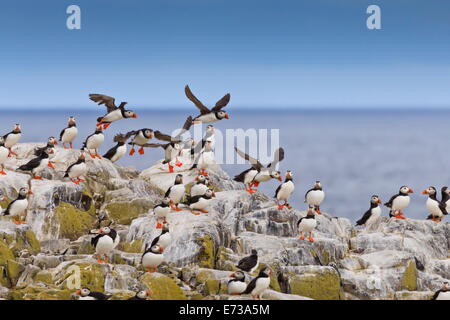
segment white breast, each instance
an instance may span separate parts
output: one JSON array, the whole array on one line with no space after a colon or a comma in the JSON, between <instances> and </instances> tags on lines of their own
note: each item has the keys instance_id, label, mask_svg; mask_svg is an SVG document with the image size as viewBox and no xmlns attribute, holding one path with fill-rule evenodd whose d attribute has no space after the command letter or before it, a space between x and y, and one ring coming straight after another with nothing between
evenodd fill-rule
<instances>
[{"instance_id":1,"label":"white breast","mask_svg":"<svg viewBox=\"0 0 450 320\"><path fill-rule=\"evenodd\" d=\"M48 166L49 160L48 158L44 158L46 159L42 159L38 167L35 168L31 171L34 173L40 172L40 171L45 169Z\"/></svg>"},{"instance_id":2,"label":"white breast","mask_svg":"<svg viewBox=\"0 0 450 320\"><path fill-rule=\"evenodd\" d=\"M285 200L287 201L293 192L295 188L295 187L292 181L289 181L282 184L280 189L277 194L277 199L280 200Z\"/></svg>"},{"instance_id":3,"label":"white breast","mask_svg":"<svg viewBox=\"0 0 450 320\"><path fill-rule=\"evenodd\" d=\"M192 186L190 193L191 197L193 197L199 195L204 195L208 188L205 184L194 184L196 185Z\"/></svg>"},{"instance_id":4,"label":"white breast","mask_svg":"<svg viewBox=\"0 0 450 320\"><path fill-rule=\"evenodd\" d=\"M202 210L208 207L209 203L210 203L211 199L200 198L198 202L191 204L190 203L190 208L193 209Z\"/></svg>"},{"instance_id":5,"label":"white breast","mask_svg":"<svg viewBox=\"0 0 450 320\"><path fill-rule=\"evenodd\" d=\"M104 135L101 133L97 134L95 134L88 138L87 144L86 145L88 149L97 149L103 144L104 140Z\"/></svg>"},{"instance_id":6,"label":"white breast","mask_svg":"<svg viewBox=\"0 0 450 320\"><path fill-rule=\"evenodd\" d=\"M298 226L298 230L301 232L310 232L314 230L317 224L317 223L316 219L308 219L304 218L300 223Z\"/></svg>"},{"instance_id":7,"label":"white breast","mask_svg":"<svg viewBox=\"0 0 450 320\"><path fill-rule=\"evenodd\" d=\"M142 258L142 264L144 268L155 268L157 267L163 262L164 258L163 254L155 254L151 252L148 252L144 254Z\"/></svg>"},{"instance_id":8,"label":"white breast","mask_svg":"<svg viewBox=\"0 0 450 320\"><path fill-rule=\"evenodd\" d=\"M61 141L64 143L72 143L75 139L77 137L78 131L77 127L73 126L74 127L67 128L65 129L63 134L61 138Z\"/></svg>"},{"instance_id":9,"label":"white breast","mask_svg":"<svg viewBox=\"0 0 450 320\"><path fill-rule=\"evenodd\" d=\"M247 285L245 282L241 281L233 281L228 283L228 294L240 294L246 290Z\"/></svg>"},{"instance_id":10,"label":"white breast","mask_svg":"<svg viewBox=\"0 0 450 320\"><path fill-rule=\"evenodd\" d=\"M182 199L184 195L185 191L185 187L183 184L180 184L172 186L170 192L169 197L175 204L179 203Z\"/></svg>"},{"instance_id":11,"label":"white breast","mask_svg":"<svg viewBox=\"0 0 450 320\"><path fill-rule=\"evenodd\" d=\"M127 151L127 147L125 143L124 145L120 146L116 149L116 153L115 154L111 159L112 162L115 162L122 158L126 153Z\"/></svg>"},{"instance_id":12,"label":"white breast","mask_svg":"<svg viewBox=\"0 0 450 320\"><path fill-rule=\"evenodd\" d=\"M8 135L4 143L5 147L10 148L16 144L17 144L21 137L21 133L13 133Z\"/></svg>"},{"instance_id":13,"label":"white breast","mask_svg":"<svg viewBox=\"0 0 450 320\"><path fill-rule=\"evenodd\" d=\"M10 215L14 216L21 215L24 213L28 206L28 200L26 199L22 199L20 200L16 200L11 206L9 212Z\"/></svg>"},{"instance_id":14,"label":"white breast","mask_svg":"<svg viewBox=\"0 0 450 320\"><path fill-rule=\"evenodd\" d=\"M117 109L109 113L104 117L103 118L103 122L113 122L118 120L123 119L122 113L120 109Z\"/></svg>"},{"instance_id":15,"label":"white breast","mask_svg":"<svg viewBox=\"0 0 450 320\"><path fill-rule=\"evenodd\" d=\"M450 291L446 291L448 292L440 292L437 298L435 299L438 300L450 300Z\"/></svg>"},{"instance_id":16,"label":"white breast","mask_svg":"<svg viewBox=\"0 0 450 320\"><path fill-rule=\"evenodd\" d=\"M396 211L397 210L402 210L406 208L409 205L410 201L410 197L408 196L404 196L400 195L395 198L392 203L392 210Z\"/></svg>"},{"instance_id":17,"label":"white breast","mask_svg":"<svg viewBox=\"0 0 450 320\"><path fill-rule=\"evenodd\" d=\"M211 151L206 151L208 152L203 152L200 156L198 162L198 167L201 169L207 169L210 165L214 164L215 159L214 158L214 153Z\"/></svg>"},{"instance_id":18,"label":"white breast","mask_svg":"<svg viewBox=\"0 0 450 320\"><path fill-rule=\"evenodd\" d=\"M89 296L85 296L87 297L79 297L78 300L98 300L96 298Z\"/></svg>"},{"instance_id":19,"label":"white breast","mask_svg":"<svg viewBox=\"0 0 450 320\"><path fill-rule=\"evenodd\" d=\"M78 178L85 175L87 172L87 167L85 163L84 162L73 166L72 167L68 174L70 178Z\"/></svg>"},{"instance_id":20,"label":"white breast","mask_svg":"<svg viewBox=\"0 0 450 320\"><path fill-rule=\"evenodd\" d=\"M259 182L264 182L268 181L273 178L270 175L269 171L265 169L263 169L258 173L257 173L254 179L255 180Z\"/></svg>"},{"instance_id":21,"label":"white breast","mask_svg":"<svg viewBox=\"0 0 450 320\"><path fill-rule=\"evenodd\" d=\"M379 218L381 214L381 209L379 205L378 207L374 208L371 210L371 214L370 218L366 221L366 226L368 226L372 224Z\"/></svg>"},{"instance_id":22,"label":"white breast","mask_svg":"<svg viewBox=\"0 0 450 320\"><path fill-rule=\"evenodd\" d=\"M324 194L323 190L312 190L307 194L306 199L307 203L311 205L318 206L321 204L325 197L325 192Z\"/></svg>"},{"instance_id":23,"label":"white breast","mask_svg":"<svg viewBox=\"0 0 450 320\"><path fill-rule=\"evenodd\" d=\"M167 217L167 216L170 211L170 207L157 207L153 209L156 216L160 218L164 218Z\"/></svg>"},{"instance_id":24,"label":"white breast","mask_svg":"<svg viewBox=\"0 0 450 320\"><path fill-rule=\"evenodd\" d=\"M139 132L135 137L132 142L135 144L140 145L146 144L149 140L149 139L144 136L142 132L143 131L139 131Z\"/></svg>"},{"instance_id":25,"label":"white breast","mask_svg":"<svg viewBox=\"0 0 450 320\"><path fill-rule=\"evenodd\" d=\"M434 216L439 217L443 216L443 214L440 209L438 201L432 199L428 197L426 202L426 206L430 213Z\"/></svg>"},{"instance_id":26,"label":"white breast","mask_svg":"<svg viewBox=\"0 0 450 320\"><path fill-rule=\"evenodd\" d=\"M244 184L248 184L253 181L255 177L258 173L258 171L256 170L251 170L247 172L244 177Z\"/></svg>"},{"instance_id":27,"label":"white breast","mask_svg":"<svg viewBox=\"0 0 450 320\"><path fill-rule=\"evenodd\" d=\"M264 278L259 278L257 279L255 287L252 292L253 295L260 295L269 287L270 283L270 278L268 277L262 277Z\"/></svg>"},{"instance_id":28,"label":"white breast","mask_svg":"<svg viewBox=\"0 0 450 320\"><path fill-rule=\"evenodd\" d=\"M2 146L0 148L0 164L1 164L5 163L8 159L9 151L8 149Z\"/></svg>"},{"instance_id":29,"label":"white breast","mask_svg":"<svg viewBox=\"0 0 450 320\"><path fill-rule=\"evenodd\" d=\"M217 121L217 119L215 115L215 113L207 113L209 114L202 115L193 120L197 121L201 121L203 123L209 123Z\"/></svg>"},{"instance_id":30,"label":"white breast","mask_svg":"<svg viewBox=\"0 0 450 320\"><path fill-rule=\"evenodd\" d=\"M114 242L112 238L110 236L106 235L104 236L102 236L98 241L95 249L97 254L101 255L110 253L114 247Z\"/></svg>"},{"instance_id":31,"label":"white breast","mask_svg":"<svg viewBox=\"0 0 450 320\"><path fill-rule=\"evenodd\" d=\"M171 236L169 232L167 232L160 236L158 243L158 245L164 249L165 249L170 245L172 240Z\"/></svg>"}]
</instances>

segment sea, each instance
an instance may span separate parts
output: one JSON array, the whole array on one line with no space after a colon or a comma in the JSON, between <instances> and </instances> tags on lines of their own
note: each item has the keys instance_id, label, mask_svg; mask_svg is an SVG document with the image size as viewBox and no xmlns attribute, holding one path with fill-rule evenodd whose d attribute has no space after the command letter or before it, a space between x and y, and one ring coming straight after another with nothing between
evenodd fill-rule
<instances>
[{"instance_id":1,"label":"sea","mask_svg":"<svg viewBox=\"0 0 450 320\"><path fill-rule=\"evenodd\" d=\"M405 211L407 217L425 219L428 214L425 206L426 196L420 192L429 186L434 186L439 189L445 185L450 185L450 111L442 110L340 110L264 110L234 111L229 108L230 119L214 123L218 136L223 135L225 140L216 141L216 154L223 154L218 161L225 162L222 167L231 177L250 167L234 155L233 146L239 142L226 139L229 133L248 134L247 144L248 150L253 156L260 156L263 163L267 163L273 149L280 145L285 151L285 158L278 166L283 175L288 169L294 173L295 191L289 203L295 208L302 210L307 208L304 199L305 192L312 187L316 180L320 180L327 196L320 209L336 217L345 217L355 221L368 209L371 195L377 194L384 202L397 192L402 185L407 185L414 190L409 207ZM81 109L39 111L30 108L30 110L3 110L0 119L0 133L8 133L16 122L21 124L23 133L21 142L44 142L51 135L59 137L59 133L66 125L68 116L76 116L80 135L75 142L75 148L80 148L85 138L95 130L96 117L103 115L96 110L88 111ZM149 128L170 134L182 125L191 110L167 109L163 110L140 110L137 119L127 119L112 124L105 132L106 139L101 149L102 154L114 145L113 138L115 134L143 128ZM133 166L141 170L147 168L163 157L163 150L146 148L144 155L125 156L117 163L124 166ZM260 185L259 190L272 197L280 182L275 179ZM250 145L256 136L258 145L252 154ZM205 130L205 126L195 125L196 133ZM385 206L382 213L387 215L388 211Z\"/></svg>"}]
</instances>

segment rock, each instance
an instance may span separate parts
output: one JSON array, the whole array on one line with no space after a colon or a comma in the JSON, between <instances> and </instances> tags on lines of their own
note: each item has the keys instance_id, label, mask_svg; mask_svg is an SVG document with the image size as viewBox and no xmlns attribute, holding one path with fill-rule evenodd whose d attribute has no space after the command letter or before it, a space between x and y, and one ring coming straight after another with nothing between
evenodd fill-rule
<instances>
[{"instance_id":1,"label":"rock","mask_svg":"<svg viewBox=\"0 0 450 320\"><path fill-rule=\"evenodd\" d=\"M158 273L147 273L141 278L141 282L149 289L152 290L153 294L152 299L157 300L185 300L186 296L178 285L170 278L162 274Z\"/></svg>"}]
</instances>

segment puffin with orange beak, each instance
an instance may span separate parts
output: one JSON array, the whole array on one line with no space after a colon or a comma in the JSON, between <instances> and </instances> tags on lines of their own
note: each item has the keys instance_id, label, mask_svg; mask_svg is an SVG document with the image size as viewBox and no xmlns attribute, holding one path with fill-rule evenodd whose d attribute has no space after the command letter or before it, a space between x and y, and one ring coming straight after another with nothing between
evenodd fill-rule
<instances>
[{"instance_id":1,"label":"puffin with orange beak","mask_svg":"<svg viewBox=\"0 0 450 320\"><path fill-rule=\"evenodd\" d=\"M99 292L91 291L91 290L87 288L83 288L78 290L74 293L78 296L79 296L78 300L107 300L113 296L111 295L107 295L103 293Z\"/></svg>"},{"instance_id":2,"label":"puffin with orange beak","mask_svg":"<svg viewBox=\"0 0 450 320\"><path fill-rule=\"evenodd\" d=\"M437 191L435 187L431 186L421 192L424 195L428 195L428 198L426 202L426 206L430 214L426 219L431 220L435 222L439 222L441 221L443 216L448 214L445 202L440 202L442 201L437 200Z\"/></svg>"},{"instance_id":3,"label":"puffin with orange beak","mask_svg":"<svg viewBox=\"0 0 450 320\"><path fill-rule=\"evenodd\" d=\"M383 205L391 209L389 213L389 217L394 217L398 219L406 219L402 210L403 210L408 207L408 206L410 202L410 198L409 194L414 192L412 189L407 186L402 186L399 191L399 193L391 197L389 201Z\"/></svg>"},{"instance_id":4,"label":"puffin with orange beak","mask_svg":"<svg viewBox=\"0 0 450 320\"><path fill-rule=\"evenodd\" d=\"M27 163L19 167L18 170L23 171L30 171L32 174L33 179L42 179L42 177L37 175L37 173L48 167L55 169L55 167L51 161L49 160L49 156L54 153L54 149L53 148L49 148L47 147L42 153L41 155L35 158L34 158Z\"/></svg>"},{"instance_id":5,"label":"puffin with orange beak","mask_svg":"<svg viewBox=\"0 0 450 320\"><path fill-rule=\"evenodd\" d=\"M150 290L144 290L137 292L134 296L128 299L129 300L146 300L152 296L153 294L154 293Z\"/></svg>"},{"instance_id":6,"label":"puffin with orange beak","mask_svg":"<svg viewBox=\"0 0 450 320\"><path fill-rule=\"evenodd\" d=\"M270 283L270 276L272 275L272 271L270 268L266 267L260 271L258 276L251 281L247 286L246 290L242 293L245 294L249 294L254 298L258 298L256 299L260 300L262 295L267 288L269 287Z\"/></svg>"},{"instance_id":7,"label":"puffin with orange beak","mask_svg":"<svg viewBox=\"0 0 450 320\"><path fill-rule=\"evenodd\" d=\"M320 206L323 201L325 198L325 194L322 188L320 181L316 181L312 189L310 189L306 192L305 197L305 201L303 202L307 203L309 208L313 208L316 212L316 213L321 214L320 210Z\"/></svg>"},{"instance_id":8,"label":"puffin with orange beak","mask_svg":"<svg viewBox=\"0 0 450 320\"><path fill-rule=\"evenodd\" d=\"M54 148L58 143L55 137L52 136L48 138L46 146L40 147L35 149L34 154L36 156L40 156L46 149L47 148Z\"/></svg>"},{"instance_id":9,"label":"puffin with orange beak","mask_svg":"<svg viewBox=\"0 0 450 320\"><path fill-rule=\"evenodd\" d=\"M156 272L156 268L164 261L164 256L159 245L156 244L146 249L142 256L141 262L144 269L151 273Z\"/></svg>"},{"instance_id":10,"label":"puffin with orange beak","mask_svg":"<svg viewBox=\"0 0 450 320\"><path fill-rule=\"evenodd\" d=\"M97 126L103 126L103 129L106 130L110 124L114 122L122 119L131 118L138 118L135 112L131 110L126 110L125 106L128 102L121 102L119 106L115 106L115 98L106 95L100 94L89 94L89 99L101 105L105 105L107 109L107 114L101 117L97 118Z\"/></svg>"},{"instance_id":11,"label":"puffin with orange beak","mask_svg":"<svg viewBox=\"0 0 450 320\"><path fill-rule=\"evenodd\" d=\"M231 279L228 282L227 288L228 294L233 295L239 295L243 293L246 289L247 285L245 281L245 274L241 271L237 271L229 275Z\"/></svg>"},{"instance_id":12,"label":"puffin with orange beak","mask_svg":"<svg viewBox=\"0 0 450 320\"><path fill-rule=\"evenodd\" d=\"M18 197L8 205L6 209L3 213L3 215L7 216L9 215L14 216L18 216L18 220L13 222L16 224L25 224L26 211L29 203L27 198L29 194L30 195L33 194L32 191L24 187L22 187L19 191ZM22 216L24 216L24 218L22 221Z\"/></svg>"},{"instance_id":13,"label":"puffin with orange beak","mask_svg":"<svg viewBox=\"0 0 450 320\"><path fill-rule=\"evenodd\" d=\"M12 147L16 145L19 141L21 137L21 128L20 124L15 124L15 125L12 131L8 133L3 136L4 141L4 145L9 151L9 156L17 156L17 154L16 153L12 151Z\"/></svg>"},{"instance_id":14,"label":"puffin with orange beak","mask_svg":"<svg viewBox=\"0 0 450 320\"><path fill-rule=\"evenodd\" d=\"M95 253L97 257L97 261L100 263L108 262L108 258L107 256L117 245L120 241L120 237L115 230L108 227L103 227L93 232L98 235L91 239L91 245L95 247Z\"/></svg>"},{"instance_id":15,"label":"puffin with orange beak","mask_svg":"<svg viewBox=\"0 0 450 320\"><path fill-rule=\"evenodd\" d=\"M187 199L186 203L189 207L194 215L199 215L201 211L201 213L208 213L207 209L213 197L215 197L215 193L210 189L208 189L205 193L204 195L200 195L192 197L187 197Z\"/></svg>"},{"instance_id":16,"label":"puffin with orange beak","mask_svg":"<svg viewBox=\"0 0 450 320\"><path fill-rule=\"evenodd\" d=\"M68 126L61 131L59 141L61 141L64 149L68 149L67 148L66 144L68 143L70 147L71 150L73 146L73 141L74 141L78 134L78 130L76 126L76 121L75 117L71 116L70 116L68 120Z\"/></svg>"},{"instance_id":17,"label":"puffin with orange beak","mask_svg":"<svg viewBox=\"0 0 450 320\"><path fill-rule=\"evenodd\" d=\"M382 202L378 195L373 195L371 198L370 203L370 207L364 214L361 219L360 219L356 222L356 226L369 225L370 225L380 217L381 213L381 209L380 204L381 206Z\"/></svg>"},{"instance_id":18,"label":"puffin with orange beak","mask_svg":"<svg viewBox=\"0 0 450 320\"><path fill-rule=\"evenodd\" d=\"M64 177L68 177L72 182L78 185L80 182L84 182L85 180L81 178L81 176L85 176L88 170L85 161L85 157L83 153L81 153L77 161L69 166L66 171Z\"/></svg>"},{"instance_id":19,"label":"puffin with orange beak","mask_svg":"<svg viewBox=\"0 0 450 320\"><path fill-rule=\"evenodd\" d=\"M155 246L153 245L158 245L160 248L161 253L170 245L172 240L171 236L169 232L169 229L166 222L165 224L164 222L161 234L154 239L151 244L151 247Z\"/></svg>"},{"instance_id":20,"label":"puffin with orange beak","mask_svg":"<svg viewBox=\"0 0 450 320\"><path fill-rule=\"evenodd\" d=\"M187 98L194 103L195 106L200 110L200 114L194 118L192 122L193 124L204 123L209 123L214 122L225 119L229 119L228 113L222 110L230 101L230 94L228 93L219 100L216 103L214 107L210 109L204 105L201 101L197 99L191 91L187 84L185 87L185 93Z\"/></svg>"},{"instance_id":21,"label":"puffin with orange beak","mask_svg":"<svg viewBox=\"0 0 450 320\"><path fill-rule=\"evenodd\" d=\"M5 147L4 142L4 138L0 136L0 175L6 175L6 173L4 170L5 164L7 161L9 157L9 149Z\"/></svg>"},{"instance_id":22,"label":"puffin with orange beak","mask_svg":"<svg viewBox=\"0 0 450 320\"><path fill-rule=\"evenodd\" d=\"M275 192L275 196L273 196L277 199L278 209L281 210L285 207L289 209L293 209L292 208L287 202L289 198L293 192L295 188L295 186L293 182L293 176L292 172L288 170L286 173L285 180L282 184L281 183ZM284 201L284 204L280 204L280 201Z\"/></svg>"},{"instance_id":23,"label":"puffin with orange beak","mask_svg":"<svg viewBox=\"0 0 450 320\"><path fill-rule=\"evenodd\" d=\"M95 132L87 137L81 149L82 150L87 150L91 157L92 159L97 158L101 159L102 158L98 152L98 148L103 144L105 137L102 130L102 126L97 126ZM91 153L92 150L94 150L94 154Z\"/></svg>"},{"instance_id":24,"label":"puffin with orange beak","mask_svg":"<svg viewBox=\"0 0 450 320\"><path fill-rule=\"evenodd\" d=\"M181 211L182 209L178 207L179 204L183 198L185 193L185 186L183 182L183 176L182 174L178 174L175 178L174 185L171 186L166 192L164 196L165 198L169 198L170 200L170 205L172 209L173 210L177 211Z\"/></svg>"}]
</instances>

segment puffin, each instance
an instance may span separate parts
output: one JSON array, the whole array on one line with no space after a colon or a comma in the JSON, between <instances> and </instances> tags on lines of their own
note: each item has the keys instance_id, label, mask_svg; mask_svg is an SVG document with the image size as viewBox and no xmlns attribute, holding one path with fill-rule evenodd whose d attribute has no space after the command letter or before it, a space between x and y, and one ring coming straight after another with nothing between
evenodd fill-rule
<instances>
[{"instance_id":1,"label":"puffin","mask_svg":"<svg viewBox=\"0 0 450 320\"><path fill-rule=\"evenodd\" d=\"M448 214L446 208L446 203L445 203L441 201L437 200L437 191L435 187L431 186L421 192L423 193L421 194L428 195L428 198L426 202L426 206L430 214L427 218L429 220L436 221L434 222L439 222L441 221L443 216Z\"/></svg>"},{"instance_id":2,"label":"puffin","mask_svg":"<svg viewBox=\"0 0 450 320\"><path fill-rule=\"evenodd\" d=\"M134 150L135 145L137 145L141 147L138 151L139 154L143 155L144 153L144 147L143 147L150 139L154 138L154 130L147 128L143 128L143 129L131 131L126 134L128 136L134 136L134 137L130 143L129 143L132 147L129 154L131 157L135 152L135 148Z\"/></svg>"},{"instance_id":3,"label":"puffin","mask_svg":"<svg viewBox=\"0 0 450 320\"><path fill-rule=\"evenodd\" d=\"M154 206L153 211L157 218L157 223L156 228L160 230L163 226L163 224L159 221L163 220L163 223L166 223L166 219L169 212L170 212L171 206L171 201L169 197L166 197L162 199L161 203Z\"/></svg>"},{"instance_id":4,"label":"puffin","mask_svg":"<svg viewBox=\"0 0 450 320\"><path fill-rule=\"evenodd\" d=\"M147 300L147 298L151 297L152 293L153 294L151 290L144 290L137 292L134 296L128 299L129 300Z\"/></svg>"},{"instance_id":5,"label":"puffin","mask_svg":"<svg viewBox=\"0 0 450 320\"><path fill-rule=\"evenodd\" d=\"M118 161L119 160L125 155L127 151L127 147L126 143L129 137L130 137L129 133L125 134L125 135L120 133L116 135L115 136L113 140L113 141L117 143L117 144L106 152L103 156L103 158L109 159L113 163Z\"/></svg>"},{"instance_id":6,"label":"puffin","mask_svg":"<svg viewBox=\"0 0 450 320\"><path fill-rule=\"evenodd\" d=\"M325 198L325 194L322 188L320 181L316 181L312 189L310 189L306 192L305 196L305 200L304 202L308 204L309 208L314 208L317 213L321 215L320 209L320 205L324 199Z\"/></svg>"},{"instance_id":7,"label":"puffin","mask_svg":"<svg viewBox=\"0 0 450 320\"><path fill-rule=\"evenodd\" d=\"M191 152L196 153L197 153L201 151L205 146L206 142L209 141L211 142L211 148L214 149L215 143L215 130L214 126L210 125L208 125L204 135L201 141L195 145L194 150Z\"/></svg>"},{"instance_id":8,"label":"puffin","mask_svg":"<svg viewBox=\"0 0 450 320\"><path fill-rule=\"evenodd\" d=\"M10 157L11 156L17 156L17 154L16 153L12 151L12 147L18 143L21 137L21 128L20 124L15 124L15 125L12 131L8 133L3 136L4 142L5 147L8 148Z\"/></svg>"},{"instance_id":9,"label":"puffin","mask_svg":"<svg viewBox=\"0 0 450 320\"><path fill-rule=\"evenodd\" d=\"M256 189L252 188L254 181L254 179L258 173L258 170L252 167L248 169L235 176L234 179L235 181L243 183L245 188L245 191L249 193L250 194L252 194L257 191Z\"/></svg>"},{"instance_id":10,"label":"puffin","mask_svg":"<svg viewBox=\"0 0 450 320\"><path fill-rule=\"evenodd\" d=\"M251 254L250 256L245 257L238 262L237 267L241 270L249 273L253 273L253 271L257 269L259 265L259 261L257 251L258 250L252 249Z\"/></svg>"},{"instance_id":11,"label":"puffin","mask_svg":"<svg viewBox=\"0 0 450 320\"><path fill-rule=\"evenodd\" d=\"M195 177L195 179L196 183L191 187L190 192L190 196L192 197L204 195L209 188L208 187L209 179L208 179L203 175L199 175Z\"/></svg>"},{"instance_id":12,"label":"puffin","mask_svg":"<svg viewBox=\"0 0 450 320\"><path fill-rule=\"evenodd\" d=\"M285 177L285 181L277 187L274 197L277 199L278 209L280 210L287 206L288 209L292 209L292 206L289 205L287 201L293 192L295 188L292 177L294 177L293 176L292 172L288 170L286 173ZM284 201L284 204L280 204L280 201Z\"/></svg>"},{"instance_id":13,"label":"puffin","mask_svg":"<svg viewBox=\"0 0 450 320\"><path fill-rule=\"evenodd\" d=\"M156 143L147 143L142 146L155 148L160 147L164 149L165 153L165 157L162 163L168 165L168 169L171 174L174 170L172 163L174 159L176 159L175 164L178 168L184 164L178 160L178 156L180 156L183 148L183 142L180 137L191 128L192 122L192 118L190 115L186 120L182 128L176 136L172 136L156 131L154 133L155 138L168 142L164 144Z\"/></svg>"},{"instance_id":14,"label":"puffin","mask_svg":"<svg viewBox=\"0 0 450 320\"><path fill-rule=\"evenodd\" d=\"M378 195L372 195L370 201L370 208L363 214L362 218L357 221L356 222L356 226L369 225L371 225L381 214L381 209L380 205L382 202Z\"/></svg>"},{"instance_id":15,"label":"puffin","mask_svg":"<svg viewBox=\"0 0 450 320\"><path fill-rule=\"evenodd\" d=\"M110 124L114 122L122 119L131 118L137 118L137 114L133 111L124 109L127 102L121 102L118 108L115 104L115 98L106 95L100 94L89 94L89 99L99 104L100 105L104 104L107 109L107 114L101 117L97 118L97 126L102 126L103 124L103 129L107 129Z\"/></svg>"},{"instance_id":16,"label":"puffin","mask_svg":"<svg viewBox=\"0 0 450 320\"><path fill-rule=\"evenodd\" d=\"M76 121L75 117L71 116L70 116L68 120L68 126L61 131L59 141L63 143L62 144L63 148L65 149L69 148L65 145L68 143L71 150L73 146L73 141L74 141L78 134L78 130L76 125Z\"/></svg>"},{"instance_id":17,"label":"puffin","mask_svg":"<svg viewBox=\"0 0 450 320\"><path fill-rule=\"evenodd\" d=\"M64 177L64 178L68 177L72 182L78 185L80 182L84 182L85 180L79 177L84 176L85 176L88 170L88 169L85 162L85 157L83 153L81 153L77 161L69 166L66 170Z\"/></svg>"},{"instance_id":18,"label":"puffin","mask_svg":"<svg viewBox=\"0 0 450 320\"><path fill-rule=\"evenodd\" d=\"M4 142L4 138L2 137L0 137L0 169L1 167L0 175L6 175L5 168L5 164L8 159L9 155L10 152L8 148L6 148Z\"/></svg>"},{"instance_id":19,"label":"puffin","mask_svg":"<svg viewBox=\"0 0 450 320\"><path fill-rule=\"evenodd\" d=\"M446 186L445 186L441 188L441 202L446 205L446 211L449 212L450 210L450 189Z\"/></svg>"},{"instance_id":20,"label":"puffin","mask_svg":"<svg viewBox=\"0 0 450 320\"><path fill-rule=\"evenodd\" d=\"M404 214L402 211L403 210L409 205L410 199L409 194L414 192L412 189L407 186L402 186L399 191L399 193L391 197L389 201L383 205L387 206L386 207L390 208L389 216L394 217L398 219L405 219Z\"/></svg>"},{"instance_id":21,"label":"puffin","mask_svg":"<svg viewBox=\"0 0 450 320\"><path fill-rule=\"evenodd\" d=\"M187 199L187 204L191 210L191 212L195 215L199 215L201 211L201 213L207 213L209 212L205 209L209 206L210 202L215 195L215 194L212 189L208 189L205 193L204 195L200 195L192 197L188 196Z\"/></svg>"},{"instance_id":22,"label":"puffin","mask_svg":"<svg viewBox=\"0 0 450 320\"><path fill-rule=\"evenodd\" d=\"M163 227L161 234L154 239L153 240L151 244L151 247L155 246L153 245L158 245L160 248L161 252L165 252L164 251L171 243L172 239L170 234L169 229L167 226L167 224L164 224Z\"/></svg>"},{"instance_id":23,"label":"puffin","mask_svg":"<svg viewBox=\"0 0 450 320\"><path fill-rule=\"evenodd\" d=\"M309 238L308 236L307 241L314 242L314 240L312 236L312 232L315 228L317 226L317 222L315 218L315 215L312 209L313 208L309 208L306 216L299 219L297 223L297 227L299 232L299 238L300 240L304 240L305 238L302 233L309 233Z\"/></svg>"},{"instance_id":24,"label":"puffin","mask_svg":"<svg viewBox=\"0 0 450 320\"><path fill-rule=\"evenodd\" d=\"M210 166L215 164L215 157L211 141L205 141L205 146L200 153L198 153L190 170L197 169L199 170L199 174L202 175L207 176L209 175L207 171L206 171Z\"/></svg>"},{"instance_id":25,"label":"puffin","mask_svg":"<svg viewBox=\"0 0 450 320\"><path fill-rule=\"evenodd\" d=\"M239 295L245 291L247 287L247 285L245 281L245 274L241 271L237 271L231 274L230 275L231 279L228 281L227 290L229 295Z\"/></svg>"},{"instance_id":26,"label":"puffin","mask_svg":"<svg viewBox=\"0 0 450 320\"><path fill-rule=\"evenodd\" d=\"M16 224L25 224L26 222L21 220L24 213L26 217L26 211L28 207L28 203L27 196L33 194L33 192L24 187L22 187L19 191L18 197L10 203L9 204L3 213L3 215L7 216L11 215L12 216L18 216L18 220L13 222Z\"/></svg>"},{"instance_id":27,"label":"puffin","mask_svg":"<svg viewBox=\"0 0 450 320\"><path fill-rule=\"evenodd\" d=\"M235 148L237 154L246 160L249 161L253 168L247 170L236 176L234 180L240 182L244 182L244 184L253 173L252 169L257 171L252 181L248 184L250 192L246 185L246 190L250 193L255 192L255 189L251 189L251 187L258 187L261 182L265 182L271 179L277 179L282 182L282 178L279 171L275 170L276 165L284 159L284 148L279 148L275 151L274 156L274 160L269 164L265 167L256 159L243 152L236 147Z\"/></svg>"},{"instance_id":28,"label":"puffin","mask_svg":"<svg viewBox=\"0 0 450 320\"><path fill-rule=\"evenodd\" d=\"M107 295L103 293L99 292L91 291L91 290L87 288L83 288L81 289L76 291L76 295L80 296L78 300L107 300L111 298L113 296L111 295Z\"/></svg>"},{"instance_id":29,"label":"puffin","mask_svg":"<svg viewBox=\"0 0 450 320\"><path fill-rule=\"evenodd\" d=\"M270 277L272 273L271 269L266 267L259 272L258 276L251 281L250 282L247 286L246 290L242 293L245 294L252 294L250 295L254 298L256 297L259 301L261 298L261 296L268 287L269 287L270 283Z\"/></svg>"},{"instance_id":30,"label":"puffin","mask_svg":"<svg viewBox=\"0 0 450 320\"><path fill-rule=\"evenodd\" d=\"M159 245L156 244L146 249L142 256L141 262L144 269L151 273L156 272L156 268L163 262L164 258L164 256L161 249Z\"/></svg>"},{"instance_id":31,"label":"puffin","mask_svg":"<svg viewBox=\"0 0 450 320\"><path fill-rule=\"evenodd\" d=\"M55 137L52 136L48 138L47 143L45 146L36 148L34 152L35 157L36 156L40 156L44 153L47 148L54 148L58 143Z\"/></svg>"},{"instance_id":32,"label":"puffin","mask_svg":"<svg viewBox=\"0 0 450 320\"><path fill-rule=\"evenodd\" d=\"M55 167L51 161L49 161L49 155L54 153L54 149L52 148L46 148L42 153L41 155L35 158L34 158L25 164L20 166L17 170L26 171L30 171L33 179L42 179L42 177L37 175L36 173L48 167L55 169Z\"/></svg>"},{"instance_id":33,"label":"puffin","mask_svg":"<svg viewBox=\"0 0 450 320\"><path fill-rule=\"evenodd\" d=\"M185 87L185 93L187 98L194 103L194 104L200 111L200 115L196 116L193 120L193 124L204 123L209 123L218 121L224 119L229 119L228 113L222 110L230 101L230 94L228 93L219 100L216 103L214 107L210 109L207 107L194 96L187 84Z\"/></svg>"},{"instance_id":34,"label":"puffin","mask_svg":"<svg viewBox=\"0 0 450 320\"><path fill-rule=\"evenodd\" d=\"M110 253L120 241L119 235L115 230L108 227L103 227L96 231L97 235L91 239L91 245L95 247L95 252L98 258L97 260L99 263L108 262L108 258L106 255Z\"/></svg>"},{"instance_id":35,"label":"puffin","mask_svg":"<svg viewBox=\"0 0 450 320\"><path fill-rule=\"evenodd\" d=\"M177 207L182 200L185 193L185 187L183 183L183 175L181 174L177 174L175 178L174 185L170 186L163 197L171 199L170 200L170 205L172 209L173 210L178 211L182 211L182 209Z\"/></svg>"},{"instance_id":36,"label":"puffin","mask_svg":"<svg viewBox=\"0 0 450 320\"><path fill-rule=\"evenodd\" d=\"M440 290L436 291L431 300L450 300L450 289L449 284L448 282L444 282Z\"/></svg>"},{"instance_id":37,"label":"puffin","mask_svg":"<svg viewBox=\"0 0 450 320\"><path fill-rule=\"evenodd\" d=\"M98 153L98 148L103 144L104 140L104 135L102 131L102 126L97 126L95 132L87 137L81 149L84 150L88 149L87 150L92 158L102 158ZM93 155L90 150L94 150L95 152Z\"/></svg>"}]
</instances>

